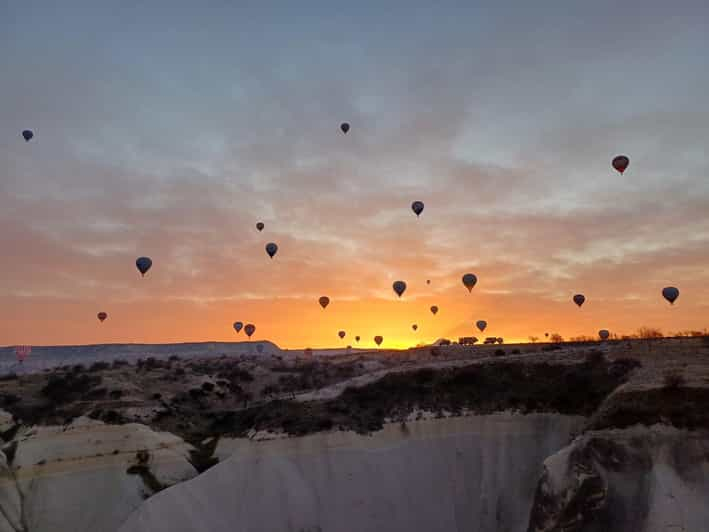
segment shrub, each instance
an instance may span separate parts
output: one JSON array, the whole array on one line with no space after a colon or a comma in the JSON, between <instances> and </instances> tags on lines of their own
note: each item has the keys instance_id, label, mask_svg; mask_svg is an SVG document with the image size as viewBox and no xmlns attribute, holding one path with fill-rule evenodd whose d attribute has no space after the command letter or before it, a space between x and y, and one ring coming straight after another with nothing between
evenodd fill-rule
<instances>
[{"instance_id":1,"label":"shrub","mask_svg":"<svg viewBox=\"0 0 709 532\"><path fill-rule=\"evenodd\" d=\"M511 354L521 354L521 353L520 349L516 348L511 351Z\"/></svg>"},{"instance_id":2,"label":"shrub","mask_svg":"<svg viewBox=\"0 0 709 532\"><path fill-rule=\"evenodd\" d=\"M192 399L196 400L206 395L205 391L200 388L193 388L189 390L189 395L190 395Z\"/></svg>"},{"instance_id":3,"label":"shrub","mask_svg":"<svg viewBox=\"0 0 709 532\"><path fill-rule=\"evenodd\" d=\"M101 371L109 369L110 366L108 362L100 361L96 361L98 362L94 362L89 368L89 371L92 372Z\"/></svg>"},{"instance_id":4,"label":"shrub","mask_svg":"<svg viewBox=\"0 0 709 532\"><path fill-rule=\"evenodd\" d=\"M590 351L586 354L585 360L587 364L592 365L597 365L605 362L605 355L602 351L594 349Z\"/></svg>"},{"instance_id":5,"label":"shrub","mask_svg":"<svg viewBox=\"0 0 709 532\"><path fill-rule=\"evenodd\" d=\"M76 375L76 373L69 373L64 376L60 375L51 375L48 380L46 385L41 389L41 394L56 403L63 403L72 401L87 393L92 388L100 384L102 380L100 376Z\"/></svg>"},{"instance_id":6,"label":"shrub","mask_svg":"<svg viewBox=\"0 0 709 532\"><path fill-rule=\"evenodd\" d=\"M110 394L109 392L109 397L112 399L120 399L123 395L123 391L119 389L114 389L116 390L111 390Z\"/></svg>"},{"instance_id":7,"label":"shrub","mask_svg":"<svg viewBox=\"0 0 709 532\"><path fill-rule=\"evenodd\" d=\"M663 376L664 389L675 390L686 386L686 380L681 370L677 369L669 369L664 371Z\"/></svg>"},{"instance_id":8,"label":"shrub","mask_svg":"<svg viewBox=\"0 0 709 532\"><path fill-rule=\"evenodd\" d=\"M114 369L116 369L120 367L128 366L129 364L128 362L122 359L117 359L113 361L112 365Z\"/></svg>"},{"instance_id":9,"label":"shrub","mask_svg":"<svg viewBox=\"0 0 709 532\"><path fill-rule=\"evenodd\" d=\"M152 397L153 400L160 400L162 398L162 394L157 392L153 394Z\"/></svg>"},{"instance_id":10,"label":"shrub","mask_svg":"<svg viewBox=\"0 0 709 532\"><path fill-rule=\"evenodd\" d=\"M504 349L496 349L494 353L496 357L497 356L504 356L506 353Z\"/></svg>"},{"instance_id":11,"label":"shrub","mask_svg":"<svg viewBox=\"0 0 709 532\"><path fill-rule=\"evenodd\" d=\"M210 382L204 382L201 386L202 390L203 390L206 392L210 392L214 390L214 384Z\"/></svg>"}]
</instances>

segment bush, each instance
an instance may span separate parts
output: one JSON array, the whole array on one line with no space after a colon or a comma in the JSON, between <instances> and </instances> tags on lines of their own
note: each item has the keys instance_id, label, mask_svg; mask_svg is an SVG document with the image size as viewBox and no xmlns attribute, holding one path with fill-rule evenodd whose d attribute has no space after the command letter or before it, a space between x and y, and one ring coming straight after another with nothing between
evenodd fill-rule
<instances>
[{"instance_id":1,"label":"bush","mask_svg":"<svg viewBox=\"0 0 709 532\"><path fill-rule=\"evenodd\" d=\"M108 362L98 361L96 362L95 362L89 367L89 371L92 372L101 371L109 369L110 366Z\"/></svg>"},{"instance_id":2,"label":"bush","mask_svg":"<svg viewBox=\"0 0 709 532\"><path fill-rule=\"evenodd\" d=\"M214 390L214 384L210 382L204 382L201 386L202 390L203 390L206 392L210 392Z\"/></svg>"},{"instance_id":3,"label":"bush","mask_svg":"<svg viewBox=\"0 0 709 532\"><path fill-rule=\"evenodd\" d=\"M497 356L505 356L506 354L505 350L503 349L496 349L494 353L496 357Z\"/></svg>"},{"instance_id":4,"label":"bush","mask_svg":"<svg viewBox=\"0 0 709 532\"><path fill-rule=\"evenodd\" d=\"M152 399L154 400L158 400L162 399L162 394L160 393L155 393L152 395Z\"/></svg>"},{"instance_id":5,"label":"bush","mask_svg":"<svg viewBox=\"0 0 709 532\"><path fill-rule=\"evenodd\" d=\"M511 354L521 354L521 353L520 349L516 348L511 351Z\"/></svg>"},{"instance_id":6,"label":"bush","mask_svg":"<svg viewBox=\"0 0 709 532\"><path fill-rule=\"evenodd\" d=\"M189 395L190 395L192 399L196 400L206 395L205 391L200 388L193 388L189 390Z\"/></svg>"},{"instance_id":7,"label":"bush","mask_svg":"<svg viewBox=\"0 0 709 532\"><path fill-rule=\"evenodd\" d=\"M594 349L587 353L585 359L586 363L590 365L597 365L605 362L605 355L602 351Z\"/></svg>"},{"instance_id":8,"label":"bush","mask_svg":"<svg viewBox=\"0 0 709 532\"><path fill-rule=\"evenodd\" d=\"M54 375L50 376L46 384L41 390L41 394L48 398L55 403L64 403L77 399L85 394L94 387L100 384L102 380L100 376L90 376L83 374L78 376L74 373L69 373L64 376L60 375Z\"/></svg>"},{"instance_id":9,"label":"bush","mask_svg":"<svg viewBox=\"0 0 709 532\"><path fill-rule=\"evenodd\" d=\"M664 371L663 376L664 389L675 390L686 386L686 380L681 370L677 369L670 369Z\"/></svg>"},{"instance_id":10,"label":"bush","mask_svg":"<svg viewBox=\"0 0 709 532\"><path fill-rule=\"evenodd\" d=\"M433 347L430 349L430 353L432 357L436 357L440 356L442 352L440 348L438 347Z\"/></svg>"},{"instance_id":11,"label":"bush","mask_svg":"<svg viewBox=\"0 0 709 532\"><path fill-rule=\"evenodd\" d=\"M120 399L123 395L123 391L119 389L114 389L116 390L111 390L110 394L109 392L109 397L112 399Z\"/></svg>"},{"instance_id":12,"label":"bush","mask_svg":"<svg viewBox=\"0 0 709 532\"><path fill-rule=\"evenodd\" d=\"M114 369L116 369L120 367L128 366L129 364L128 362L122 359L117 359L113 361L112 365Z\"/></svg>"}]
</instances>

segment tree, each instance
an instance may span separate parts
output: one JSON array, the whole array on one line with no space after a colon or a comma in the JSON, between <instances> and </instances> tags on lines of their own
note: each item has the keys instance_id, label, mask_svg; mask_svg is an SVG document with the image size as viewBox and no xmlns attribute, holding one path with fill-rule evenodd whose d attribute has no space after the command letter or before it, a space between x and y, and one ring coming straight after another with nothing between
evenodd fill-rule
<instances>
[{"instance_id":1,"label":"tree","mask_svg":"<svg viewBox=\"0 0 709 532\"><path fill-rule=\"evenodd\" d=\"M642 339L660 338L664 337L662 333L659 329L651 327L640 327L637 332L638 337Z\"/></svg>"},{"instance_id":2,"label":"tree","mask_svg":"<svg viewBox=\"0 0 709 532\"><path fill-rule=\"evenodd\" d=\"M561 335L557 333L554 333L550 335L550 341L554 343L560 343L564 341L562 336Z\"/></svg>"},{"instance_id":3,"label":"tree","mask_svg":"<svg viewBox=\"0 0 709 532\"><path fill-rule=\"evenodd\" d=\"M529 336L528 339L533 343L535 343L540 339L536 336Z\"/></svg>"}]
</instances>

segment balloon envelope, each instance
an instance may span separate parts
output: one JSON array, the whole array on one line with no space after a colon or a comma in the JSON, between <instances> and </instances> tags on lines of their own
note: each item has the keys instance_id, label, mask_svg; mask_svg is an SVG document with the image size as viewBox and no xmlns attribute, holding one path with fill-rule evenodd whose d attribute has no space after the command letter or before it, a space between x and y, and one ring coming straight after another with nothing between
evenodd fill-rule
<instances>
[{"instance_id":1,"label":"balloon envelope","mask_svg":"<svg viewBox=\"0 0 709 532\"><path fill-rule=\"evenodd\" d=\"M580 307L584 304L585 300L585 296L581 294L577 294L573 296L573 301Z\"/></svg>"},{"instance_id":2,"label":"balloon envelope","mask_svg":"<svg viewBox=\"0 0 709 532\"><path fill-rule=\"evenodd\" d=\"M143 277L152 266L152 260L148 257L139 257L136 261L136 266Z\"/></svg>"},{"instance_id":3,"label":"balloon envelope","mask_svg":"<svg viewBox=\"0 0 709 532\"><path fill-rule=\"evenodd\" d=\"M322 308L324 309L329 305L330 301L329 297L325 296L321 296L318 301Z\"/></svg>"},{"instance_id":4,"label":"balloon envelope","mask_svg":"<svg viewBox=\"0 0 709 532\"><path fill-rule=\"evenodd\" d=\"M469 292L471 292L473 287L475 286L477 282L477 278L474 274L470 273L466 273L462 278L462 281L465 287L468 288Z\"/></svg>"},{"instance_id":5,"label":"balloon envelope","mask_svg":"<svg viewBox=\"0 0 709 532\"><path fill-rule=\"evenodd\" d=\"M666 287L662 289L662 294L665 299L673 305L675 301L679 296L679 290L675 287Z\"/></svg>"},{"instance_id":6,"label":"balloon envelope","mask_svg":"<svg viewBox=\"0 0 709 532\"><path fill-rule=\"evenodd\" d=\"M266 244L265 249L269 257L273 258L277 251L278 251L278 247L277 244L271 242L271 243Z\"/></svg>"},{"instance_id":7,"label":"balloon envelope","mask_svg":"<svg viewBox=\"0 0 709 532\"><path fill-rule=\"evenodd\" d=\"M357 342L361 341L360 340L360 336L358 335L359 336L355 336L356 343Z\"/></svg>"},{"instance_id":8,"label":"balloon envelope","mask_svg":"<svg viewBox=\"0 0 709 532\"><path fill-rule=\"evenodd\" d=\"M249 338L252 336L255 331L256 327L252 324L248 324L244 326L244 328L245 332Z\"/></svg>"},{"instance_id":9,"label":"balloon envelope","mask_svg":"<svg viewBox=\"0 0 709 532\"><path fill-rule=\"evenodd\" d=\"M610 334L608 330L602 329L603 330L599 330L598 334L601 340L606 340L608 339Z\"/></svg>"},{"instance_id":10,"label":"balloon envelope","mask_svg":"<svg viewBox=\"0 0 709 532\"><path fill-rule=\"evenodd\" d=\"M415 332L418 328L417 324L413 324L412 327L412 328Z\"/></svg>"},{"instance_id":11,"label":"balloon envelope","mask_svg":"<svg viewBox=\"0 0 709 532\"><path fill-rule=\"evenodd\" d=\"M97 318L102 322L107 318L107 313L105 312L100 312L97 314Z\"/></svg>"},{"instance_id":12,"label":"balloon envelope","mask_svg":"<svg viewBox=\"0 0 709 532\"><path fill-rule=\"evenodd\" d=\"M381 336L375 336L374 339L375 342L378 346L381 345L382 341L383 341L383 337Z\"/></svg>"},{"instance_id":13,"label":"balloon envelope","mask_svg":"<svg viewBox=\"0 0 709 532\"><path fill-rule=\"evenodd\" d=\"M345 331L341 330L337 333L341 340L342 339L345 337L346 333Z\"/></svg>"},{"instance_id":14,"label":"balloon envelope","mask_svg":"<svg viewBox=\"0 0 709 532\"><path fill-rule=\"evenodd\" d=\"M622 175L629 165L629 157L622 155L620 155L615 157L612 161L612 167L616 170Z\"/></svg>"},{"instance_id":15,"label":"balloon envelope","mask_svg":"<svg viewBox=\"0 0 709 532\"><path fill-rule=\"evenodd\" d=\"M264 223L262 222L258 222L256 225L256 227L258 231L262 231L264 228Z\"/></svg>"},{"instance_id":16,"label":"balloon envelope","mask_svg":"<svg viewBox=\"0 0 709 532\"><path fill-rule=\"evenodd\" d=\"M341 131L346 134L349 130L350 128L350 124L346 122L343 122L340 127Z\"/></svg>"},{"instance_id":17,"label":"balloon envelope","mask_svg":"<svg viewBox=\"0 0 709 532\"><path fill-rule=\"evenodd\" d=\"M487 326L487 322L484 320L478 320L476 323L477 328L482 332L484 331Z\"/></svg>"},{"instance_id":18,"label":"balloon envelope","mask_svg":"<svg viewBox=\"0 0 709 532\"><path fill-rule=\"evenodd\" d=\"M243 327L243 323L239 321L238 321L233 324L233 327L237 333L239 333Z\"/></svg>"},{"instance_id":19,"label":"balloon envelope","mask_svg":"<svg viewBox=\"0 0 709 532\"><path fill-rule=\"evenodd\" d=\"M424 203L420 201L414 201L411 206L411 207L413 211L417 216L418 217L423 212L424 208Z\"/></svg>"},{"instance_id":20,"label":"balloon envelope","mask_svg":"<svg viewBox=\"0 0 709 532\"><path fill-rule=\"evenodd\" d=\"M431 280L429 279L425 282L430 285L431 284Z\"/></svg>"},{"instance_id":21,"label":"balloon envelope","mask_svg":"<svg viewBox=\"0 0 709 532\"><path fill-rule=\"evenodd\" d=\"M28 142L33 138L34 134L31 130L23 130L22 132L22 136L26 142Z\"/></svg>"},{"instance_id":22,"label":"balloon envelope","mask_svg":"<svg viewBox=\"0 0 709 532\"><path fill-rule=\"evenodd\" d=\"M405 282L403 281L395 281L392 286L393 286L393 289L400 298L405 291L407 286Z\"/></svg>"},{"instance_id":23,"label":"balloon envelope","mask_svg":"<svg viewBox=\"0 0 709 532\"><path fill-rule=\"evenodd\" d=\"M439 310L437 306L435 305L434 305L430 307L430 311L435 315L438 311Z\"/></svg>"}]
</instances>

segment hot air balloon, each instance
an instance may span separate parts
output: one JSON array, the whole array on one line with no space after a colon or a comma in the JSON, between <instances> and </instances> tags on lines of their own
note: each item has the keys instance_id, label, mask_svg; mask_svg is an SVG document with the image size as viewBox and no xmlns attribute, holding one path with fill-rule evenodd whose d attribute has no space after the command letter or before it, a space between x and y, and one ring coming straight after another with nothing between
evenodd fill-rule
<instances>
[{"instance_id":1,"label":"hot air balloon","mask_svg":"<svg viewBox=\"0 0 709 532\"><path fill-rule=\"evenodd\" d=\"M273 258L278 250L278 248L277 244L271 242L267 244L266 243L265 249L270 258Z\"/></svg>"},{"instance_id":2,"label":"hot air balloon","mask_svg":"<svg viewBox=\"0 0 709 532\"><path fill-rule=\"evenodd\" d=\"M487 326L487 322L484 320L478 320L476 323L477 328L482 332L484 331Z\"/></svg>"},{"instance_id":3,"label":"hot air balloon","mask_svg":"<svg viewBox=\"0 0 709 532\"><path fill-rule=\"evenodd\" d=\"M356 343L357 342L361 341L360 340L360 336L358 335L359 336L355 336Z\"/></svg>"},{"instance_id":4,"label":"hot air balloon","mask_svg":"<svg viewBox=\"0 0 709 532\"><path fill-rule=\"evenodd\" d=\"M581 294L577 294L573 296L573 300L575 304L576 304L580 307L584 304L585 300L585 296Z\"/></svg>"},{"instance_id":5,"label":"hot air balloon","mask_svg":"<svg viewBox=\"0 0 709 532\"><path fill-rule=\"evenodd\" d=\"M340 128L344 134L347 134L350 128L350 124L346 122L343 122L340 126Z\"/></svg>"},{"instance_id":6,"label":"hot air balloon","mask_svg":"<svg viewBox=\"0 0 709 532\"><path fill-rule=\"evenodd\" d=\"M418 218L423 211L424 209L424 203L420 201L414 201L411 206L412 210L416 214Z\"/></svg>"},{"instance_id":7,"label":"hot air balloon","mask_svg":"<svg viewBox=\"0 0 709 532\"><path fill-rule=\"evenodd\" d=\"M375 335L374 340L378 347L379 346L380 346L383 340L383 337L381 336L376 336Z\"/></svg>"},{"instance_id":8,"label":"hot air balloon","mask_svg":"<svg viewBox=\"0 0 709 532\"><path fill-rule=\"evenodd\" d=\"M407 286L405 282L403 281L395 281L392 286L393 286L393 289L400 298L405 291Z\"/></svg>"},{"instance_id":9,"label":"hot air balloon","mask_svg":"<svg viewBox=\"0 0 709 532\"><path fill-rule=\"evenodd\" d=\"M23 130L21 134L25 141L28 142L34 137L34 133L30 130Z\"/></svg>"},{"instance_id":10,"label":"hot air balloon","mask_svg":"<svg viewBox=\"0 0 709 532\"><path fill-rule=\"evenodd\" d=\"M673 305L675 301L679 296L679 290L675 287L666 287L662 289L662 294L665 299Z\"/></svg>"},{"instance_id":11,"label":"hot air balloon","mask_svg":"<svg viewBox=\"0 0 709 532\"><path fill-rule=\"evenodd\" d=\"M425 282L429 285L431 284L431 280L429 279Z\"/></svg>"},{"instance_id":12,"label":"hot air balloon","mask_svg":"<svg viewBox=\"0 0 709 532\"><path fill-rule=\"evenodd\" d=\"M622 155L620 155L613 158L612 163L613 168L619 172L622 175L629 165L629 157Z\"/></svg>"},{"instance_id":13,"label":"hot air balloon","mask_svg":"<svg viewBox=\"0 0 709 532\"><path fill-rule=\"evenodd\" d=\"M439 310L437 306L435 305L434 305L430 307L430 311L431 311L434 316L438 311Z\"/></svg>"},{"instance_id":14,"label":"hot air balloon","mask_svg":"<svg viewBox=\"0 0 709 532\"><path fill-rule=\"evenodd\" d=\"M549 337L549 333L547 331L545 334L545 337Z\"/></svg>"},{"instance_id":15,"label":"hot air balloon","mask_svg":"<svg viewBox=\"0 0 709 532\"><path fill-rule=\"evenodd\" d=\"M477 278L474 274L470 273L467 273L463 275L462 280L464 286L471 292L473 287L475 286L477 282Z\"/></svg>"},{"instance_id":16,"label":"hot air balloon","mask_svg":"<svg viewBox=\"0 0 709 532\"><path fill-rule=\"evenodd\" d=\"M136 261L136 266L143 277L152 266L152 260L148 257L139 257Z\"/></svg>"},{"instance_id":17,"label":"hot air balloon","mask_svg":"<svg viewBox=\"0 0 709 532\"><path fill-rule=\"evenodd\" d=\"M237 333L239 333L243 327L243 323L239 321L238 321L233 324L233 327Z\"/></svg>"},{"instance_id":18,"label":"hot air balloon","mask_svg":"<svg viewBox=\"0 0 709 532\"><path fill-rule=\"evenodd\" d=\"M253 334L254 333L256 328L255 327L253 324L248 324L244 326L244 330L248 337L250 338Z\"/></svg>"},{"instance_id":19,"label":"hot air balloon","mask_svg":"<svg viewBox=\"0 0 709 532\"><path fill-rule=\"evenodd\" d=\"M102 322L107 318L107 313L105 312L99 312L97 315L97 317L101 323Z\"/></svg>"},{"instance_id":20,"label":"hot air balloon","mask_svg":"<svg viewBox=\"0 0 709 532\"><path fill-rule=\"evenodd\" d=\"M340 339L343 339L345 337L346 333L344 330L340 330L338 333L338 337L339 335Z\"/></svg>"},{"instance_id":21,"label":"hot air balloon","mask_svg":"<svg viewBox=\"0 0 709 532\"><path fill-rule=\"evenodd\" d=\"M318 301L322 308L324 309L329 305L330 301L329 297L325 296L321 296Z\"/></svg>"},{"instance_id":22,"label":"hot air balloon","mask_svg":"<svg viewBox=\"0 0 709 532\"><path fill-rule=\"evenodd\" d=\"M258 231L262 231L264 228L264 223L262 222L257 222L256 227Z\"/></svg>"},{"instance_id":23,"label":"hot air balloon","mask_svg":"<svg viewBox=\"0 0 709 532\"><path fill-rule=\"evenodd\" d=\"M412 327L413 331L417 331L418 327L418 325L417 324L413 324Z\"/></svg>"},{"instance_id":24,"label":"hot air balloon","mask_svg":"<svg viewBox=\"0 0 709 532\"><path fill-rule=\"evenodd\" d=\"M600 339L604 341L608 339L610 334L608 330L602 329L603 330L599 330L598 334L600 338Z\"/></svg>"}]
</instances>

